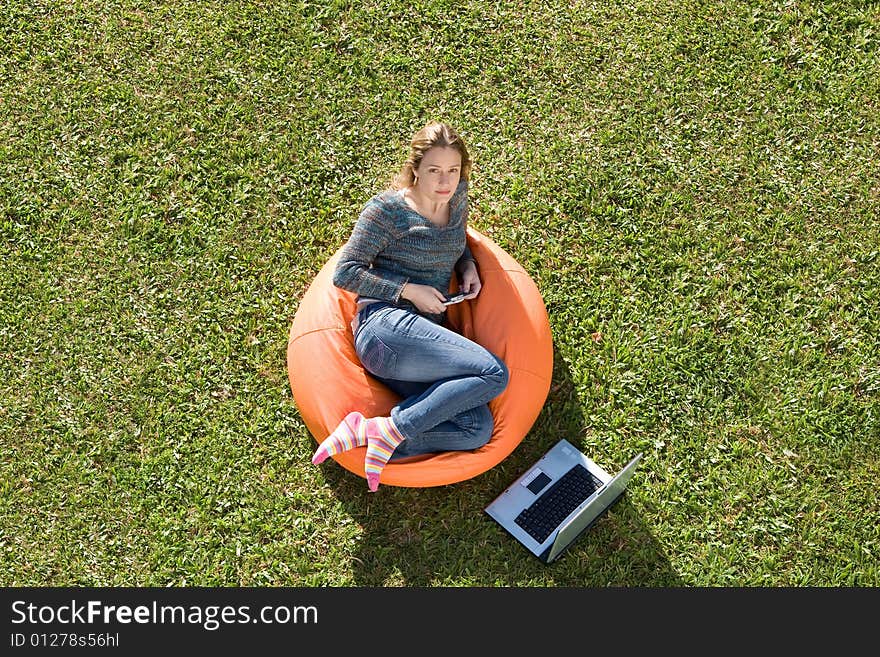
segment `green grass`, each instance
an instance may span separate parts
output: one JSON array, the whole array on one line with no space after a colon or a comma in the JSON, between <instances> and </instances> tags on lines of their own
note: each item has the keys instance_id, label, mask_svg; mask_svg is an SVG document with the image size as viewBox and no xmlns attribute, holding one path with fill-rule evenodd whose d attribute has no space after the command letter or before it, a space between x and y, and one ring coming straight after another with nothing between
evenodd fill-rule
<instances>
[{"instance_id":1,"label":"green grass","mask_svg":"<svg viewBox=\"0 0 880 657\"><path fill-rule=\"evenodd\" d=\"M880 5L876 2L441 2L117 2L8 2L0 11L0 583L5 585L774 586L880 586L880 228ZM474 154L471 223L516 257L539 284L550 314L556 357L551 394L532 431L513 455L488 473L453 486L425 489L383 487L371 496L364 481L333 464L311 465L314 445L290 394L285 359L288 330L303 292L324 261L344 242L363 203L391 179L413 131L434 117L458 126ZM646 458L625 499L552 567L542 565L484 516L482 507L562 435L613 470L639 450Z\"/></svg>"}]
</instances>

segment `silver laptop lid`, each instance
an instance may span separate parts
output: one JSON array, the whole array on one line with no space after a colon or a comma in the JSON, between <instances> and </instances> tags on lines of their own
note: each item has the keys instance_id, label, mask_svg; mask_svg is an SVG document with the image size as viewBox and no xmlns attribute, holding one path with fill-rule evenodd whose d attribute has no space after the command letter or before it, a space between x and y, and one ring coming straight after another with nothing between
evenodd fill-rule
<instances>
[{"instance_id":1,"label":"silver laptop lid","mask_svg":"<svg viewBox=\"0 0 880 657\"><path fill-rule=\"evenodd\" d=\"M616 475L584 503L571 519L559 528L547 559L548 564L554 560L604 511L621 496L633 475L637 464L642 459L642 453L639 453Z\"/></svg>"},{"instance_id":2,"label":"silver laptop lid","mask_svg":"<svg viewBox=\"0 0 880 657\"><path fill-rule=\"evenodd\" d=\"M565 439L560 439L557 443L516 480L490 504L485 508L486 512L536 556L547 553L552 545L558 529L556 529L541 542L537 541L515 522L517 515L534 502L562 476L576 464L581 464L601 482L609 482L614 478Z\"/></svg>"}]
</instances>

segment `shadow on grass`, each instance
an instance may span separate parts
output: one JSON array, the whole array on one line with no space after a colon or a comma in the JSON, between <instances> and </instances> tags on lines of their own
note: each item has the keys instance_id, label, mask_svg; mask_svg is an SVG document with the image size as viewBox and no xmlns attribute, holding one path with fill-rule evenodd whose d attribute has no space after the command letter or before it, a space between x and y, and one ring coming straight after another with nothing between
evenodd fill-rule
<instances>
[{"instance_id":1,"label":"shadow on grass","mask_svg":"<svg viewBox=\"0 0 880 657\"><path fill-rule=\"evenodd\" d=\"M554 374L550 394L531 432L507 459L488 472L470 480L443 487L421 488L381 487L375 495L367 492L365 480L331 464L326 471L326 479L353 518L363 527L363 538L353 565L356 586L500 586L596 587L607 586L675 587L683 584L627 494L590 528L554 564L544 565L484 513L483 508L562 436L579 446L585 421L566 365L555 350ZM638 486L638 475L632 484Z\"/></svg>"}]
</instances>

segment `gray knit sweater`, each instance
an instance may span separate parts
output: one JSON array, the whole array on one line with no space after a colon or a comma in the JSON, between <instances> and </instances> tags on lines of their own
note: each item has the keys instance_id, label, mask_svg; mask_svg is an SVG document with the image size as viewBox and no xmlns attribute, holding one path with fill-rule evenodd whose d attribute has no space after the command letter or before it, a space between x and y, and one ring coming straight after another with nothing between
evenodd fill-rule
<instances>
[{"instance_id":1,"label":"gray knit sweater","mask_svg":"<svg viewBox=\"0 0 880 657\"><path fill-rule=\"evenodd\" d=\"M412 303L399 297L403 288L407 282L432 286L443 293L447 293L454 268L473 257L466 243L466 225L468 213L467 181L462 180L450 199L450 215L448 225L439 227L410 207L398 190L386 190L370 199L360 214L348 241L342 250L334 275L333 283L338 287L357 293L360 298L380 299L419 313ZM436 322L442 322L443 315L420 313Z\"/></svg>"}]
</instances>

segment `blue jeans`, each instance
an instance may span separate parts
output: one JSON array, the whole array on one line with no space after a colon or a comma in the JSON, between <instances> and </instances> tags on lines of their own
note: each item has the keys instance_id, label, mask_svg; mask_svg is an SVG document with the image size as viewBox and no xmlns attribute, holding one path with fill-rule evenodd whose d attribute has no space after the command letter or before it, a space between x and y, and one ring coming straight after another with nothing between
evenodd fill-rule
<instances>
[{"instance_id":1,"label":"blue jeans","mask_svg":"<svg viewBox=\"0 0 880 657\"><path fill-rule=\"evenodd\" d=\"M390 413L397 428L406 438L396 449L392 458L452 450L472 450L484 446L491 437L494 421L487 404L504 390L508 382L508 371L503 361L478 344L416 313L382 302L375 302L360 310L355 338L356 352L367 371L404 399Z\"/></svg>"}]
</instances>

